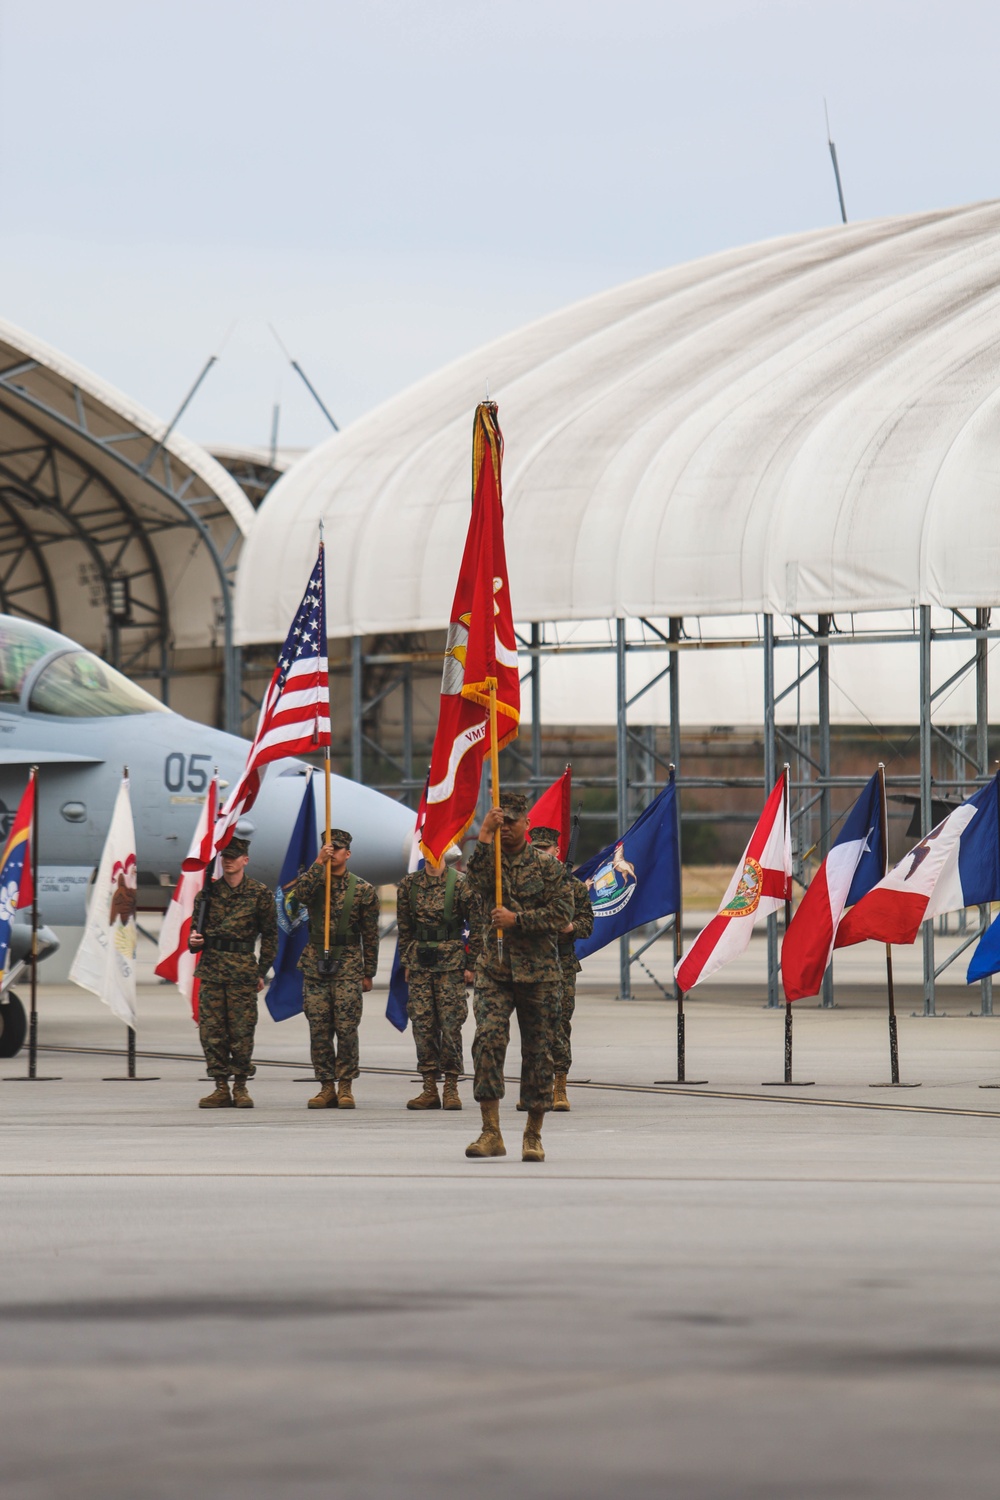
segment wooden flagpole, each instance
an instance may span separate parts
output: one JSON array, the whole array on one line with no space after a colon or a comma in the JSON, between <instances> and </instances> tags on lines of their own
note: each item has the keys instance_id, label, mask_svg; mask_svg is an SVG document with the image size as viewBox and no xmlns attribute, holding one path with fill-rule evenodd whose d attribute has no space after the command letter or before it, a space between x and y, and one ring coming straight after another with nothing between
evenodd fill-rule
<instances>
[{"instance_id":1,"label":"wooden flagpole","mask_svg":"<svg viewBox=\"0 0 1000 1500\"><path fill-rule=\"evenodd\" d=\"M331 774L332 702L328 709L329 717L327 743L325 749L324 769L325 781L325 833L324 842L327 847L331 841L332 803ZM332 892L331 885L332 873L330 863L328 859L324 865L324 932L323 951L324 963L328 962L330 949L331 903ZM326 615L325 606L325 556L324 523L320 518L319 527L320 537L319 548L324 564L322 572L323 592L323 601L322 618L325 626ZM324 641L319 644L326 648L328 642Z\"/></svg>"},{"instance_id":2,"label":"wooden flagpole","mask_svg":"<svg viewBox=\"0 0 1000 1500\"><path fill-rule=\"evenodd\" d=\"M500 807L499 765L499 755L497 725L496 682L490 679L489 691L490 695L489 715L490 719L490 752L492 795L492 808ZM502 905L502 857L500 828L494 831L495 903L498 907ZM498 960L502 961L503 951L503 929L497 927L497 942Z\"/></svg>"}]
</instances>

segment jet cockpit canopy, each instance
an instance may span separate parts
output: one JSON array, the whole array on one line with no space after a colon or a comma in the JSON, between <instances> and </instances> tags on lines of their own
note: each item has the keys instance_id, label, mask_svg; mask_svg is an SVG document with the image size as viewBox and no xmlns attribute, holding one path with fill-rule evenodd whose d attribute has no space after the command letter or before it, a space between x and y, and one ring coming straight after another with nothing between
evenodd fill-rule
<instances>
[{"instance_id":1,"label":"jet cockpit canopy","mask_svg":"<svg viewBox=\"0 0 1000 1500\"><path fill-rule=\"evenodd\" d=\"M68 638L48 628L20 618L0 614L0 705L12 705L29 712L74 718L100 718L168 711L162 703L91 652L83 649Z\"/></svg>"}]
</instances>

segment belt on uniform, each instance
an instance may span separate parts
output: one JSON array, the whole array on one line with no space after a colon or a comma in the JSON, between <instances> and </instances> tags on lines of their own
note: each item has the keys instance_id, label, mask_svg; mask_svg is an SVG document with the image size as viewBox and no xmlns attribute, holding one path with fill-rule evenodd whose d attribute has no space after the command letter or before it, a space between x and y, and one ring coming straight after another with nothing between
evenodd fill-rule
<instances>
[{"instance_id":1,"label":"belt on uniform","mask_svg":"<svg viewBox=\"0 0 1000 1500\"><path fill-rule=\"evenodd\" d=\"M222 937L206 936L204 942L204 951L209 952L213 951L232 954L253 955L255 951L255 942L248 940L230 939Z\"/></svg>"}]
</instances>

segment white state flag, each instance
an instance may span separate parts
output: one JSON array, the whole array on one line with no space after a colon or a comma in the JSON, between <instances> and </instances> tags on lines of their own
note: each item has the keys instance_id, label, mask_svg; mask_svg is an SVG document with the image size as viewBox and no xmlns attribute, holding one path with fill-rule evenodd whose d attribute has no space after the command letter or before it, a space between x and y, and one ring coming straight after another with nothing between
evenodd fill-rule
<instances>
[{"instance_id":1,"label":"white state flag","mask_svg":"<svg viewBox=\"0 0 1000 1500\"><path fill-rule=\"evenodd\" d=\"M111 824L98 869L88 909L84 933L70 971L71 980L99 996L120 1019L133 1029L136 1025L136 893L137 881L134 827L129 794L129 779L124 776L115 803Z\"/></svg>"}]
</instances>

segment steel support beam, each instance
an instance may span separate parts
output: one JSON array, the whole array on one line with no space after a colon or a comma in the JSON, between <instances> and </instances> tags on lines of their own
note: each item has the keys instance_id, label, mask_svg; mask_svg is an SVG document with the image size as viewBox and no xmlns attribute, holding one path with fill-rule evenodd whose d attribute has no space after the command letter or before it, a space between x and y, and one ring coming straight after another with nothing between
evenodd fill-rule
<instances>
[{"instance_id":1,"label":"steel support beam","mask_svg":"<svg viewBox=\"0 0 1000 1500\"><path fill-rule=\"evenodd\" d=\"M932 825L932 655L931 606L921 605L919 609L919 692L920 808L922 837L930 832ZM934 928L933 920L927 920L922 925L923 957L923 1014L930 1017L936 1014L935 995Z\"/></svg>"},{"instance_id":2,"label":"steel support beam","mask_svg":"<svg viewBox=\"0 0 1000 1500\"><path fill-rule=\"evenodd\" d=\"M988 643L985 637L976 641L976 752L977 768L980 776L989 776L988 676ZM992 976L987 976L980 981L981 995L981 1016L993 1016ZM991 908L988 903L979 906L979 922L980 932L985 932L991 921ZM990 609L981 608L976 611L976 627L984 630L989 626Z\"/></svg>"},{"instance_id":3,"label":"steel support beam","mask_svg":"<svg viewBox=\"0 0 1000 1500\"><path fill-rule=\"evenodd\" d=\"M532 789L536 798L541 785L541 760L542 738L540 680L541 657L537 654L537 649L541 643L541 629L538 623L532 623L530 629L531 646L535 652L532 656L531 679L531 737L530 746Z\"/></svg>"},{"instance_id":4,"label":"steel support beam","mask_svg":"<svg viewBox=\"0 0 1000 1500\"><path fill-rule=\"evenodd\" d=\"M363 639L360 635L353 635L351 641L351 778L360 783L363 778L363 731L362 727L363 707L363 657L362 653Z\"/></svg>"},{"instance_id":5,"label":"steel support beam","mask_svg":"<svg viewBox=\"0 0 1000 1500\"><path fill-rule=\"evenodd\" d=\"M617 820L619 837L623 836L628 826L628 753L626 643L626 621L619 617L615 622L617 718L616 768L617 774ZM619 1000L632 1000L629 953L629 937L625 935L619 939L620 973Z\"/></svg>"},{"instance_id":6,"label":"steel support beam","mask_svg":"<svg viewBox=\"0 0 1000 1500\"><path fill-rule=\"evenodd\" d=\"M818 619L818 724L819 735L818 756L821 778L828 779L831 773L830 685L829 672L829 645L821 643L828 640L832 620L829 615L820 615ZM820 824L819 855L821 860L825 858L830 848L832 813L830 787L822 784L820 795ZM832 964L827 967L822 983L820 1008L833 1008L835 1003Z\"/></svg>"},{"instance_id":7,"label":"steel support beam","mask_svg":"<svg viewBox=\"0 0 1000 1500\"><path fill-rule=\"evenodd\" d=\"M764 744L765 796L769 796L776 779L776 737L775 647L773 615L765 614L763 618L764 702ZM767 916L768 1008L778 1008L781 1003L779 989L779 959L777 913L772 913Z\"/></svg>"}]
</instances>

